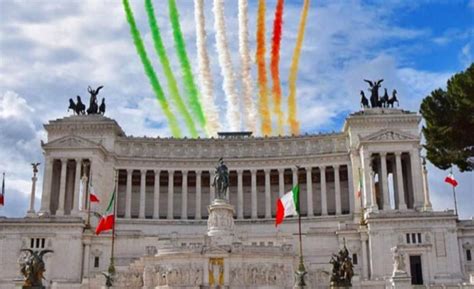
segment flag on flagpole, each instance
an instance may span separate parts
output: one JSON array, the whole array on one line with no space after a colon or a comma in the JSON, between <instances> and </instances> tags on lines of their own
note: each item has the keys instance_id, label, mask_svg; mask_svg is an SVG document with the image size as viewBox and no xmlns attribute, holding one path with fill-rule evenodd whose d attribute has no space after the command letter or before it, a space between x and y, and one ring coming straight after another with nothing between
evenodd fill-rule
<instances>
[{"instance_id":1,"label":"flag on flagpole","mask_svg":"<svg viewBox=\"0 0 474 289\"><path fill-rule=\"evenodd\" d=\"M96 193L95 192L94 188L91 182L89 192L89 198L91 203L94 202L95 202L99 203L100 201Z\"/></svg>"},{"instance_id":2,"label":"flag on flagpole","mask_svg":"<svg viewBox=\"0 0 474 289\"><path fill-rule=\"evenodd\" d=\"M453 174L452 173L448 173L450 174L445 178L445 182L450 184L454 187L455 187L459 184L458 183L455 179Z\"/></svg>"},{"instance_id":3,"label":"flag on flagpole","mask_svg":"<svg viewBox=\"0 0 474 289\"><path fill-rule=\"evenodd\" d=\"M356 194L358 198L360 198L362 194L362 185L363 187L362 183L361 170L359 167L358 171L359 177L358 190Z\"/></svg>"},{"instance_id":4,"label":"flag on flagpole","mask_svg":"<svg viewBox=\"0 0 474 289\"><path fill-rule=\"evenodd\" d=\"M103 231L105 231L113 229L115 221L115 214L114 210L115 202L115 188L114 190L108 204L107 208L104 213L100 218L98 225L97 225L95 233L98 235Z\"/></svg>"},{"instance_id":5,"label":"flag on flagpole","mask_svg":"<svg viewBox=\"0 0 474 289\"><path fill-rule=\"evenodd\" d=\"M5 190L5 173L3 173L2 187L0 197L0 205L3 206L4 206L4 202Z\"/></svg>"},{"instance_id":6,"label":"flag on flagpole","mask_svg":"<svg viewBox=\"0 0 474 289\"><path fill-rule=\"evenodd\" d=\"M295 185L291 191L287 193L277 200L276 214L276 218L275 225L277 226L282 223L285 217L290 216L294 216L299 215L300 210L299 205L299 185Z\"/></svg>"}]
</instances>

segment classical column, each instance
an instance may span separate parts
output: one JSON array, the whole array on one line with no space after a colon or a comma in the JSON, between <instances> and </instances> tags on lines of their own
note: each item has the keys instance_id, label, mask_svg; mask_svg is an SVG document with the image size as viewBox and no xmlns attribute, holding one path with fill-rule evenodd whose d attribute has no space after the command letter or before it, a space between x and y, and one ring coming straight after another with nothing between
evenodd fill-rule
<instances>
[{"instance_id":1,"label":"classical column","mask_svg":"<svg viewBox=\"0 0 474 289\"><path fill-rule=\"evenodd\" d=\"M174 217L173 207L174 203L174 172L173 170L169 170L168 173L168 195L167 214L167 219L173 219Z\"/></svg>"},{"instance_id":2,"label":"classical column","mask_svg":"<svg viewBox=\"0 0 474 289\"><path fill-rule=\"evenodd\" d=\"M60 186L58 210L57 209L56 215L60 216L64 215L64 211L66 187L67 164L68 160L66 159L61 159L61 167L60 182Z\"/></svg>"},{"instance_id":3,"label":"classical column","mask_svg":"<svg viewBox=\"0 0 474 289\"><path fill-rule=\"evenodd\" d=\"M214 169L209 171L210 177L210 204L212 204L215 198L215 187L212 185L215 173Z\"/></svg>"},{"instance_id":4,"label":"classical column","mask_svg":"<svg viewBox=\"0 0 474 289\"><path fill-rule=\"evenodd\" d=\"M37 176L36 176L38 171L37 168L37 166L34 166L33 169L32 185L30 197L30 206L28 211L27 212L27 216L32 217L36 216L35 215L35 196L36 186ZM3 177L5 176L4 174Z\"/></svg>"},{"instance_id":5,"label":"classical column","mask_svg":"<svg viewBox=\"0 0 474 289\"><path fill-rule=\"evenodd\" d=\"M257 214L257 189L256 172L258 172L254 169L251 170L251 217L252 219L256 219L258 217Z\"/></svg>"},{"instance_id":6,"label":"classical column","mask_svg":"<svg viewBox=\"0 0 474 289\"><path fill-rule=\"evenodd\" d=\"M320 166L320 171L321 191L321 205L322 215L324 216L328 214L327 205L327 200L326 181L326 170L325 172L326 167L324 166Z\"/></svg>"},{"instance_id":7,"label":"classical column","mask_svg":"<svg viewBox=\"0 0 474 289\"><path fill-rule=\"evenodd\" d=\"M133 169L127 169L127 173L126 190L125 212L125 217L126 219L130 219L131 217L131 213L132 189L132 179Z\"/></svg>"},{"instance_id":8,"label":"classical column","mask_svg":"<svg viewBox=\"0 0 474 289\"><path fill-rule=\"evenodd\" d=\"M43 185L40 213L44 213L49 214L50 212L51 186L52 182L53 163L53 159L47 156L46 155L45 160L44 170Z\"/></svg>"},{"instance_id":9,"label":"classical column","mask_svg":"<svg viewBox=\"0 0 474 289\"><path fill-rule=\"evenodd\" d=\"M88 278L90 277L89 273L90 261L90 252L91 242L90 238L86 238L88 239L84 240L84 251L83 272L84 276Z\"/></svg>"},{"instance_id":10,"label":"classical column","mask_svg":"<svg viewBox=\"0 0 474 289\"><path fill-rule=\"evenodd\" d=\"M292 183L293 187L297 185L298 183L298 168L294 167L290 170L292 170Z\"/></svg>"},{"instance_id":11,"label":"classical column","mask_svg":"<svg viewBox=\"0 0 474 289\"><path fill-rule=\"evenodd\" d=\"M368 266L369 264L367 250L367 243L368 237L366 232L361 232L361 238L362 258L362 280L367 280L368 278Z\"/></svg>"},{"instance_id":12,"label":"classical column","mask_svg":"<svg viewBox=\"0 0 474 289\"><path fill-rule=\"evenodd\" d=\"M363 172L364 184L363 188L364 190L363 194L364 198L364 204L366 209L371 208L373 204L372 201L372 197L371 197L373 189L373 184L372 186L373 181L371 180L372 176L371 171L372 173L371 155L364 151L363 156Z\"/></svg>"},{"instance_id":13,"label":"classical column","mask_svg":"<svg viewBox=\"0 0 474 289\"><path fill-rule=\"evenodd\" d=\"M78 158L76 160L75 158L76 166L75 170L74 189L74 193L73 208L71 214L71 215L75 215L79 213L79 206L80 198L79 200L80 191L81 173L82 159Z\"/></svg>"},{"instance_id":14,"label":"classical column","mask_svg":"<svg viewBox=\"0 0 474 289\"><path fill-rule=\"evenodd\" d=\"M306 172L306 177L307 197L307 201L308 209L307 214L308 216L312 216L314 215L313 204L313 198L312 179L312 167L307 167L305 168Z\"/></svg>"},{"instance_id":15,"label":"classical column","mask_svg":"<svg viewBox=\"0 0 474 289\"><path fill-rule=\"evenodd\" d=\"M386 156L386 152L382 152L381 154L380 152L381 172L382 193L383 197L383 210L388 210L391 208L390 205L390 201L388 188L387 173Z\"/></svg>"},{"instance_id":16,"label":"classical column","mask_svg":"<svg viewBox=\"0 0 474 289\"><path fill-rule=\"evenodd\" d=\"M398 188L397 194L399 203L398 204L398 209L401 210L406 210L407 206L405 200L405 196L404 187L403 183L404 183L402 171L401 156L401 152L395 152L396 167L397 181L397 190Z\"/></svg>"},{"instance_id":17,"label":"classical column","mask_svg":"<svg viewBox=\"0 0 474 289\"><path fill-rule=\"evenodd\" d=\"M355 199L356 197L354 193L353 173L352 169L352 165L349 163L348 165L347 163L348 180L349 198L350 213L354 213L355 211Z\"/></svg>"},{"instance_id":18,"label":"classical column","mask_svg":"<svg viewBox=\"0 0 474 289\"><path fill-rule=\"evenodd\" d=\"M182 189L181 196L182 194L181 207L181 219L187 219L187 208L188 188L188 172L186 171L182 171Z\"/></svg>"},{"instance_id":19,"label":"classical column","mask_svg":"<svg viewBox=\"0 0 474 289\"><path fill-rule=\"evenodd\" d=\"M423 173L422 171L423 178L423 182L424 202L424 210L427 211L432 211L432 205L430 199L429 187L428 180L428 173L426 167L426 161L424 157L423 160Z\"/></svg>"},{"instance_id":20,"label":"classical column","mask_svg":"<svg viewBox=\"0 0 474 289\"><path fill-rule=\"evenodd\" d=\"M369 180L370 187L370 191L369 189L370 195L370 200L371 204L370 209L372 211L377 211L378 209L378 205L377 205L375 192L374 185L375 173L371 168L370 171L370 182Z\"/></svg>"},{"instance_id":21,"label":"classical column","mask_svg":"<svg viewBox=\"0 0 474 289\"><path fill-rule=\"evenodd\" d=\"M196 205L195 214L195 219L200 219L202 218L201 207L202 189L201 184L202 183L201 178L202 172L200 171L196 171L196 198L195 207Z\"/></svg>"},{"instance_id":22,"label":"classical column","mask_svg":"<svg viewBox=\"0 0 474 289\"><path fill-rule=\"evenodd\" d=\"M146 176L147 170L145 169L143 169L139 172L141 172L140 187L140 198L139 213L139 217L140 219L144 219L145 218L145 214L146 190Z\"/></svg>"},{"instance_id":23,"label":"classical column","mask_svg":"<svg viewBox=\"0 0 474 289\"><path fill-rule=\"evenodd\" d=\"M270 169L264 169L265 177L265 218L271 218L271 194L270 175Z\"/></svg>"},{"instance_id":24,"label":"classical column","mask_svg":"<svg viewBox=\"0 0 474 289\"><path fill-rule=\"evenodd\" d=\"M420 161L421 161L418 147L410 151L410 159L412 179L414 206L415 209L420 209L424 207L424 197L422 188L423 186L422 181L423 179L422 174L422 170Z\"/></svg>"},{"instance_id":25,"label":"classical column","mask_svg":"<svg viewBox=\"0 0 474 289\"><path fill-rule=\"evenodd\" d=\"M336 215L340 215L342 212L341 198L340 181L339 165L333 165L334 174L335 192L335 203Z\"/></svg>"},{"instance_id":26,"label":"classical column","mask_svg":"<svg viewBox=\"0 0 474 289\"><path fill-rule=\"evenodd\" d=\"M241 170L237 170L237 182L238 180L237 187L237 217L238 219L242 219L244 218L243 215L243 171Z\"/></svg>"},{"instance_id":27,"label":"classical column","mask_svg":"<svg viewBox=\"0 0 474 289\"><path fill-rule=\"evenodd\" d=\"M159 170L154 170L154 202L153 209L154 207L153 214L153 218L155 219L159 219L159 213L160 193L160 175L161 171Z\"/></svg>"},{"instance_id":28,"label":"classical column","mask_svg":"<svg viewBox=\"0 0 474 289\"><path fill-rule=\"evenodd\" d=\"M285 194L284 183L284 173L285 169L284 168L280 168L278 169L279 177L279 196L281 197Z\"/></svg>"}]
</instances>

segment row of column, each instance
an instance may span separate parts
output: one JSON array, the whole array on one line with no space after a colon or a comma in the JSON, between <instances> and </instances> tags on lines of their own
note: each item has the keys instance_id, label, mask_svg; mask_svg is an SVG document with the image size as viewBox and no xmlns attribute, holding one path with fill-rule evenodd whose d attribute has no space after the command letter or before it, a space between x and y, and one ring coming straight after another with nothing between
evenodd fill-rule
<instances>
[{"instance_id":1,"label":"row of column","mask_svg":"<svg viewBox=\"0 0 474 289\"><path fill-rule=\"evenodd\" d=\"M243 169L236 170L237 176L237 199L236 214L238 219L244 219L244 208ZM272 213L271 186L270 177L271 169L263 169L265 178L264 201L265 199L265 218L272 218ZM181 219L188 219L188 171L181 170L182 175L181 202ZM132 179L133 169L126 169L127 174L125 196L125 212L124 217L128 219L132 217ZM174 219L174 170L168 170L167 219ZM307 216L314 216L313 200L312 175L313 167L305 167L306 175L307 200L301 200L307 202ZM147 170L143 168L140 173L139 208L139 218L145 218L146 186L146 178ZM251 177L251 218L254 219L258 218L257 209L257 169L250 169ZM326 176L326 166L318 166L320 172L321 188L321 213L323 216L328 215ZM160 183L160 170L154 170L153 213L153 218L158 219L160 215L159 209L160 197L160 185L155 185ZM334 172L335 194L335 201L336 215L342 214L341 193L339 165L333 165ZM196 175L195 216L196 219L202 219L202 214L201 210L202 190L201 181L202 171L194 171ZM278 168L279 182L279 197L285 193L285 187L284 176L285 168ZM298 172L297 168L292 168L292 186L298 184ZM210 188L210 202L215 199L215 190L211 183ZM349 200L350 210L353 211L354 207L354 201L351 194L349 194ZM352 174L348 173L349 188L352 190ZM214 176L214 171L209 171L211 182Z\"/></svg>"},{"instance_id":2,"label":"row of column","mask_svg":"<svg viewBox=\"0 0 474 289\"><path fill-rule=\"evenodd\" d=\"M395 161L392 167L395 207L398 210L407 210L407 202L405 188L406 186L413 194L414 207L423 204L422 188L421 179L421 168L418 150L410 152L394 152L393 153ZM384 209L391 209L388 182L387 157L388 152L381 152L376 154L378 154L380 158L380 164L378 172L375 172L372 167L373 155L368 153L364 154L364 169L366 197L366 207L372 210ZM376 194L374 182L376 173L379 175L379 180L381 187L381 191L383 198L382 208L379 208L376 199ZM410 166L409 175L408 172L404 177L402 163L402 154L404 153L409 154ZM412 179L404 179L406 177Z\"/></svg>"},{"instance_id":3,"label":"row of column","mask_svg":"<svg viewBox=\"0 0 474 289\"><path fill-rule=\"evenodd\" d=\"M53 186L52 187L53 179L53 168L55 162L60 162L59 185L59 191L58 204L56 212L56 215L60 216L65 215L66 187L68 168L68 163L72 159L65 158L58 159L48 158L47 156L45 164L43 186L43 194L41 204L40 212L50 212L52 203L52 202L56 201L51 199ZM84 159L80 158L77 158L72 160L75 165L73 195L73 204L71 212L71 215L75 215L79 213L80 193L81 170Z\"/></svg>"}]
</instances>

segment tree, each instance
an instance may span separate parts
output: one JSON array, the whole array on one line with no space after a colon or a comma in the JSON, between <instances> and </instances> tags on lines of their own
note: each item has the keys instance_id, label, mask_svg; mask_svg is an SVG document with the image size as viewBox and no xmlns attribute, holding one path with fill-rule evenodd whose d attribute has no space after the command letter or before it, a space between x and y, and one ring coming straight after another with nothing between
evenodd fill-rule
<instances>
[{"instance_id":1,"label":"tree","mask_svg":"<svg viewBox=\"0 0 474 289\"><path fill-rule=\"evenodd\" d=\"M448 80L446 91L440 88L432 91L430 95L424 98L421 104L420 111L425 120L425 125L422 130L426 139L425 147L427 151L427 158L437 167L443 170L455 165L462 171L472 171L474 168L474 62L466 71L456 74Z\"/></svg>"}]
</instances>

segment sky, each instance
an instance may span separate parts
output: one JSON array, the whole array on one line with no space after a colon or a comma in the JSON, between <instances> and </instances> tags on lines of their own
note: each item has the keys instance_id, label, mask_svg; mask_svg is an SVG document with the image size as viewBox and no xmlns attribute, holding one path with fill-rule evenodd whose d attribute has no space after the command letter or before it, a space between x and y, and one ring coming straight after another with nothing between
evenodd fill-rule
<instances>
[{"instance_id":1,"label":"sky","mask_svg":"<svg viewBox=\"0 0 474 289\"><path fill-rule=\"evenodd\" d=\"M169 136L170 132L144 72L134 47L121 3L116 0L70 0L66 1L26 0L0 0L0 172L6 172L6 207L0 207L0 216L17 217L24 216L28 208L31 185L31 162L43 161L40 142L47 140L43 125L51 120L67 116L68 99L80 95L87 99L87 86L105 85L99 96L106 98L107 110L106 115L117 120L128 135ZM359 91L368 88L362 79L384 79L383 86L390 90L397 88L401 108L418 112L421 100L435 88L446 88L446 82L453 74L464 70L473 62L474 46L474 0L386 1L322 1L312 0L310 8L298 76L298 112L302 133L340 131L346 115L359 109ZM303 0L286 0L285 5L280 70L284 95L286 95L288 74ZM222 79L216 56L211 0L205 0L207 40L221 121L225 120L225 98L221 85ZM431 199L435 210L454 209L452 191L443 181L447 173L428 164ZM193 0L177 0L183 31L194 74L197 70ZM466 219L474 215L474 173L455 172L458 183L457 192L460 217ZM174 72L179 70L179 63L174 52L172 33L167 11L167 1L154 1L154 7ZM154 52L142 0L130 0L139 27L162 84L166 83ZM225 0L227 34L231 51L238 51L237 1ZM250 49L255 55L255 36L257 1L249 0ZM267 46L270 41L275 1L267 1ZM38 182L36 207L39 207L42 185L42 168ZM235 52L232 56L234 71L239 72L240 63ZM256 66L252 65L252 74L256 80Z\"/></svg>"}]
</instances>

